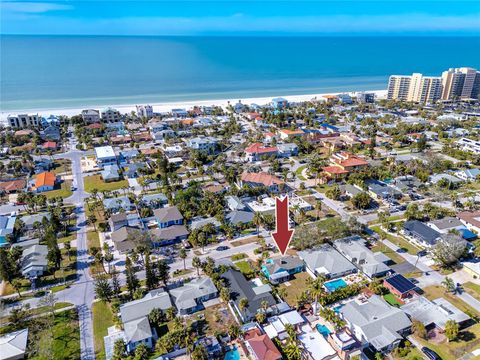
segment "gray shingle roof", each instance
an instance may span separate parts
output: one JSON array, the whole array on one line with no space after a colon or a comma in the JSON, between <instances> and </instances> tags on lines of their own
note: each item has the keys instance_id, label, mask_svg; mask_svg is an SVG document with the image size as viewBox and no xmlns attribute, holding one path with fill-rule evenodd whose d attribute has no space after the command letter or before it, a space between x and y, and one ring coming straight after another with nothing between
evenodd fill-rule
<instances>
[{"instance_id":1,"label":"gray shingle roof","mask_svg":"<svg viewBox=\"0 0 480 360\"><path fill-rule=\"evenodd\" d=\"M152 337L152 331L148 319L145 315L143 318L137 319L124 323L124 330L127 342L132 343L144 340Z\"/></svg>"},{"instance_id":2,"label":"gray shingle roof","mask_svg":"<svg viewBox=\"0 0 480 360\"><path fill-rule=\"evenodd\" d=\"M299 257L303 259L311 270L326 274L330 273L334 274L350 272L356 269L356 267L342 255L338 252L329 244L325 244L320 247L315 249L310 249L298 252Z\"/></svg>"},{"instance_id":3,"label":"gray shingle roof","mask_svg":"<svg viewBox=\"0 0 480 360\"><path fill-rule=\"evenodd\" d=\"M155 307L163 311L165 311L172 306L169 294L161 289L157 290L154 290L148 293L144 298L126 303L120 306L120 317L124 323L147 316Z\"/></svg>"},{"instance_id":4,"label":"gray shingle roof","mask_svg":"<svg viewBox=\"0 0 480 360\"><path fill-rule=\"evenodd\" d=\"M246 224L252 222L254 216L253 212L247 211L232 211L226 215L226 221L234 225L241 224Z\"/></svg>"},{"instance_id":5,"label":"gray shingle roof","mask_svg":"<svg viewBox=\"0 0 480 360\"><path fill-rule=\"evenodd\" d=\"M439 237L440 237L440 233L429 227L423 223L417 220L411 220L404 223L404 230L410 233L414 236L419 238L423 241L431 245L434 245Z\"/></svg>"},{"instance_id":6,"label":"gray shingle roof","mask_svg":"<svg viewBox=\"0 0 480 360\"><path fill-rule=\"evenodd\" d=\"M281 269L286 270L291 270L296 268L300 266L304 266L304 262L299 257L295 256L282 256L284 257L273 259L271 259L271 262L267 263L265 266L268 270L270 274L274 274L276 272Z\"/></svg>"},{"instance_id":7,"label":"gray shingle roof","mask_svg":"<svg viewBox=\"0 0 480 360\"><path fill-rule=\"evenodd\" d=\"M401 339L400 332L410 327L411 323L406 314L400 309L390 306L380 296L374 295L362 303L355 301L349 302L342 307L340 311L343 317L351 324L360 328L369 343L379 350L391 344L396 340Z\"/></svg>"},{"instance_id":8,"label":"gray shingle roof","mask_svg":"<svg viewBox=\"0 0 480 360\"><path fill-rule=\"evenodd\" d=\"M237 270L230 269L221 276L228 281L228 286L231 290L231 297L237 306L238 307L241 299L245 297L248 301L248 306L245 311L246 317L251 319L261 307L263 301L267 302L270 307L277 303L270 292L254 292L252 283L248 282L247 280L241 272Z\"/></svg>"},{"instance_id":9,"label":"gray shingle roof","mask_svg":"<svg viewBox=\"0 0 480 360\"><path fill-rule=\"evenodd\" d=\"M180 310L183 309L188 309L197 306L197 299L217 293L217 289L211 279L207 277L202 277L193 280L190 282L185 284L181 287L170 290L170 294L172 297L176 307Z\"/></svg>"},{"instance_id":10,"label":"gray shingle roof","mask_svg":"<svg viewBox=\"0 0 480 360\"><path fill-rule=\"evenodd\" d=\"M154 215L160 223L162 223L176 220L184 218L176 206L169 206L171 207L167 207L154 210Z\"/></svg>"}]
</instances>

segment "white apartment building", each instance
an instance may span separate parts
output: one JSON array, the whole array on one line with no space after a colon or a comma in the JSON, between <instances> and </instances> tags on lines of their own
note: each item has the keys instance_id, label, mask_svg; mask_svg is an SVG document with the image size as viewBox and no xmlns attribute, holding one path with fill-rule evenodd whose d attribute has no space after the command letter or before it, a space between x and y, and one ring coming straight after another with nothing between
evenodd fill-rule
<instances>
[{"instance_id":1,"label":"white apartment building","mask_svg":"<svg viewBox=\"0 0 480 360\"><path fill-rule=\"evenodd\" d=\"M154 116L153 111L153 107L150 105L137 105L136 108L137 112L137 116L143 118L143 117L147 118L151 118Z\"/></svg>"},{"instance_id":2,"label":"white apartment building","mask_svg":"<svg viewBox=\"0 0 480 360\"><path fill-rule=\"evenodd\" d=\"M26 114L20 114L16 115L9 115L7 118L7 122L9 127L16 128L35 127L39 127L41 123L41 116L38 114L34 114L30 115Z\"/></svg>"},{"instance_id":3,"label":"white apartment building","mask_svg":"<svg viewBox=\"0 0 480 360\"><path fill-rule=\"evenodd\" d=\"M117 122L121 120L121 115L119 111L113 108L110 108L110 107L101 111L101 117L102 121L107 122Z\"/></svg>"},{"instance_id":4,"label":"white apartment building","mask_svg":"<svg viewBox=\"0 0 480 360\"><path fill-rule=\"evenodd\" d=\"M387 98L391 100L407 100L411 80L411 76L397 75L392 75L389 79L388 87Z\"/></svg>"},{"instance_id":5,"label":"white apartment building","mask_svg":"<svg viewBox=\"0 0 480 360\"><path fill-rule=\"evenodd\" d=\"M453 100L457 98L467 99L470 98L477 98L480 94L480 72L475 69L466 67L460 68L452 68L442 73L442 100Z\"/></svg>"},{"instance_id":6,"label":"white apartment building","mask_svg":"<svg viewBox=\"0 0 480 360\"><path fill-rule=\"evenodd\" d=\"M415 73L409 76L405 75L392 75L389 80L387 98L393 100L399 100L423 103L433 102L440 99L442 95L442 79L439 77L427 77L419 73Z\"/></svg>"}]
</instances>

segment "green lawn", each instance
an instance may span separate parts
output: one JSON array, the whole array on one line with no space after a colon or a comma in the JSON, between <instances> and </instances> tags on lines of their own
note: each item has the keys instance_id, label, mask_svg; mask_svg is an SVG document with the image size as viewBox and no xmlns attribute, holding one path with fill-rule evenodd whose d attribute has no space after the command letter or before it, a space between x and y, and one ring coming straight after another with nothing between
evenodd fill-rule
<instances>
[{"instance_id":1,"label":"green lawn","mask_svg":"<svg viewBox=\"0 0 480 360\"><path fill-rule=\"evenodd\" d=\"M476 298L478 300L480 300L480 285L470 282L468 282L463 284L464 289L472 296Z\"/></svg>"},{"instance_id":2,"label":"green lawn","mask_svg":"<svg viewBox=\"0 0 480 360\"><path fill-rule=\"evenodd\" d=\"M403 238L399 236L395 236L386 232L381 229L379 225L376 226L371 226L370 228L374 231L380 235L384 237L394 244L402 248L406 249L409 254L416 255L418 251L422 250Z\"/></svg>"},{"instance_id":3,"label":"green lawn","mask_svg":"<svg viewBox=\"0 0 480 360\"><path fill-rule=\"evenodd\" d=\"M373 252L381 252L385 254L387 256L396 264L400 264L406 261L405 260L400 254L399 254L391 249L386 245L385 245L380 242L379 241L376 245L371 248L372 253Z\"/></svg>"},{"instance_id":4,"label":"green lawn","mask_svg":"<svg viewBox=\"0 0 480 360\"><path fill-rule=\"evenodd\" d=\"M108 333L108 327L113 326L114 322L114 316L111 309L109 304L100 301L93 303L92 308L93 322L94 344L96 357L99 359L105 359L104 338Z\"/></svg>"},{"instance_id":5,"label":"green lawn","mask_svg":"<svg viewBox=\"0 0 480 360\"><path fill-rule=\"evenodd\" d=\"M67 159L56 159L54 162L54 167L53 172L57 175L64 173L70 172L71 168L71 160Z\"/></svg>"},{"instance_id":6,"label":"green lawn","mask_svg":"<svg viewBox=\"0 0 480 360\"><path fill-rule=\"evenodd\" d=\"M51 190L53 191L48 191L43 193L47 198L48 199L58 197L66 198L72 195L74 193L70 190L71 186L71 180L66 180L61 183L61 184L59 189Z\"/></svg>"},{"instance_id":7,"label":"green lawn","mask_svg":"<svg viewBox=\"0 0 480 360\"><path fill-rule=\"evenodd\" d=\"M386 293L383 297L389 304L393 306L397 306L397 307L402 305L393 294L389 293L387 295Z\"/></svg>"},{"instance_id":8,"label":"green lawn","mask_svg":"<svg viewBox=\"0 0 480 360\"><path fill-rule=\"evenodd\" d=\"M302 174L303 170L307 167L307 165L303 165L299 167L295 172L298 179L303 181L307 180Z\"/></svg>"},{"instance_id":9,"label":"green lawn","mask_svg":"<svg viewBox=\"0 0 480 360\"><path fill-rule=\"evenodd\" d=\"M61 269L56 270L54 274L48 274L39 278L37 282L37 286L44 286L56 283L61 283L65 280L66 281L74 280L76 277L76 248L72 247L70 258L67 254L67 252L65 249L61 249L62 255Z\"/></svg>"},{"instance_id":10,"label":"green lawn","mask_svg":"<svg viewBox=\"0 0 480 360\"><path fill-rule=\"evenodd\" d=\"M297 306L297 301L300 295L303 291L307 289L307 281L312 278L310 276L307 272L302 272L294 275L292 280L289 281L280 285L280 288L286 288L286 297L284 300L291 306Z\"/></svg>"},{"instance_id":11,"label":"green lawn","mask_svg":"<svg viewBox=\"0 0 480 360\"><path fill-rule=\"evenodd\" d=\"M244 259L248 257L247 254L243 253L237 253L239 254L235 254L231 256L231 260L234 261L240 260Z\"/></svg>"},{"instance_id":12,"label":"green lawn","mask_svg":"<svg viewBox=\"0 0 480 360\"><path fill-rule=\"evenodd\" d=\"M128 180L123 180L111 182L105 182L102 180L100 175L92 175L84 177L84 190L87 192L92 192L93 189L97 189L99 192L104 191L111 191L118 190L124 187L128 187Z\"/></svg>"},{"instance_id":13,"label":"green lawn","mask_svg":"<svg viewBox=\"0 0 480 360\"><path fill-rule=\"evenodd\" d=\"M254 274L254 270L251 266L249 262L245 261L239 261L235 263L235 265L238 269L240 271L248 278L253 276Z\"/></svg>"},{"instance_id":14,"label":"green lawn","mask_svg":"<svg viewBox=\"0 0 480 360\"><path fill-rule=\"evenodd\" d=\"M77 311L72 309L66 311L60 312L55 315L54 337L53 348L53 359L80 359L80 335L78 317Z\"/></svg>"},{"instance_id":15,"label":"green lawn","mask_svg":"<svg viewBox=\"0 0 480 360\"><path fill-rule=\"evenodd\" d=\"M87 234L87 245L88 249L95 247L100 248L100 243L99 236L98 232L94 231L88 231Z\"/></svg>"}]
</instances>

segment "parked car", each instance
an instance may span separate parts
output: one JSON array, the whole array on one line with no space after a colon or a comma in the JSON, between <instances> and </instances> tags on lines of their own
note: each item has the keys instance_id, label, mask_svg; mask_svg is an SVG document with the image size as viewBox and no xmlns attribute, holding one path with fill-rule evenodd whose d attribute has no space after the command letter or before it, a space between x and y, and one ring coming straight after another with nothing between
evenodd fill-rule
<instances>
[{"instance_id":1,"label":"parked car","mask_svg":"<svg viewBox=\"0 0 480 360\"><path fill-rule=\"evenodd\" d=\"M442 358L434 351L426 347L422 347L421 350L427 357L428 358L432 360L442 360Z\"/></svg>"},{"instance_id":2,"label":"parked car","mask_svg":"<svg viewBox=\"0 0 480 360\"><path fill-rule=\"evenodd\" d=\"M427 251L426 250L422 250L418 252L417 251L417 256L422 257L427 255Z\"/></svg>"},{"instance_id":3,"label":"parked car","mask_svg":"<svg viewBox=\"0 0 480 360\"><path fill-rule=\"evenodd\" d=\"M215 249L218 251L224 251L229 249L229 247L227 246L219 246Z\"/></svg>"}]
</instances>

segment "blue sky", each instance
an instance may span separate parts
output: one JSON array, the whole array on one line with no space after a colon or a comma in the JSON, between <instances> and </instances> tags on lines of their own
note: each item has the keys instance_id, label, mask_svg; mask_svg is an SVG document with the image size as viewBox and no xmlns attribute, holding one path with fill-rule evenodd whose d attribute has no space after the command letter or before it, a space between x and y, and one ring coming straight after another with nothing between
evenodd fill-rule
<instances>
[{"instance_id":1,"label":"blue sky","mask_svg":"<svg viewBox=\"0 0 480 360\"><path fill-rule=\"evenodd\" d=\"M0 33L4 34L141 35L335 35L468 35L480 36L480 0L462 1L392 1L388 0L366 1L353 0L349 1L336 0L332 1L229 1L163 1L159 0L139 1L118 0L114 1L88 0L78 1L19 1L0 0Z\"/></svg>"}]
</instances>

